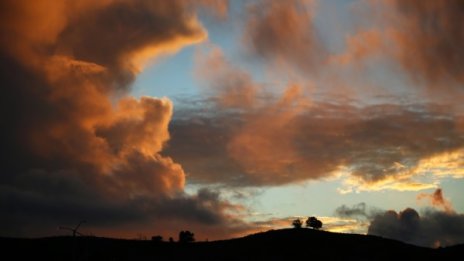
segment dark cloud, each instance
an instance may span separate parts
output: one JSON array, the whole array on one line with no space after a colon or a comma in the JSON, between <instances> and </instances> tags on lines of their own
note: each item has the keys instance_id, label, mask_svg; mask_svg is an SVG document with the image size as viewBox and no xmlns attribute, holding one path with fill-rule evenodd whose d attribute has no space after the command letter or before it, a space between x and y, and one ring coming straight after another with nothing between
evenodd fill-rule
<instances>
[{"instance_id":1,"label":"dark cloud","mask_svg":"<svg viewBox=\"0 0 464 261\"><path fill-rule=\"evenodd\" d=\"M412 181L418 166L431 157L445 153L459 151L463 146L462 132L458 123L458 116L454 116L445 109L438 106L426 105L400 105L388 104L360 107L336 103L313 103L309 106L301 102L297 86L280 99L267 101L265 106L245 112L222 112L205 114L189 112L192 117L174 120L171 126L172 139L166 153L177 159L188 173L192 182L214 182L232 185L260 186L277 185L329 176L343 167L352 179L367 186L379 184L392 189L417 189L418 184ZM394 185L402 182L406 185L402 187Z\"/></svg>"},{"instance_id":2,"label":"dark cloud","mask_svg":"<svg viewBox=\"0 0 464 261\"><path fill-rule=\"evenodd\" d=\"M293 1L259 1L248 8L248 16L245 27L244 40L247 46L254 53L260 57L275 62L279 65L289 66L293 69L299 70L307 74L316 70L321 64L324 58L326 52L320 40L312 20L312 8L307 1L291 0Z\"/></svg>"},{"instance_id":3,"label":"dark cloud","mask_svg":"<svg viewBox=\"0 0 464 261\"><path fill-rule=\"evenodd\" d=\"M188 227L202 236L208 236L214 238L220 238L249 229L247 225L233 215L224 213L233 210L240 212L241 208L222 199L218 193L202 189L195 195L190 196L182 194L172 197L162 197L158 195L141 196L134 194L129 198L125 195L126 191L117 190L112 193L84 183L82 173L62 172L52 173L40 171L32 171L17 176L14 185L6 184L2 185L0 205L2 210L0 230L3 236L40 236L61 234L65 233L57 230L59 225L73 225L80 220L88 220L82 232L92 232L101 235L132 237L138 232L161 233L167 235ZM105 178L97 181L109 186L115 181L111 178Z\"/></svg>"},{"instance_id":4,"label":"dark cloud","mask_svg":"<svg viewBox=\"0 0 464 261\"><path fill-rule=\"evenodd\" d=\"M372 220L368 230L368 234L386 237L417 245L429 247L447 246L464 243L464 215L455 213L450 213L432 210L428 210L419 215L415 209L408 208L398 213L394 211L388 211L378 215Z\"/></svg>"},{"instance_id":5,"label":"dark cloud","mask_svg":"<svg viewBox=\"0 0 464 261\"><path fill-rule=\"evenodd\" d=\"M395 27L395 40L399 47L399 59L404 68L412 74L417 79L422 79L428 82L443 88L456 85L459 86L464 82L464 51L462 47L464 43L464 33L462 29L464 22L462 18L464 14L464 2L459 0L441 1L425 1L416 0L412 1L392 1L394 7L397 13L391 16Z\"/></svg>"},{"instance_id":6,"label":"dark cloud","mask_svg":"<svg viewBox=\"0 0 464 261\"><path fill-rule=\"evenodd\" d=\"M3 162L0 177L1 196L0 205L0 235L5 236L42 236L59 233L55 230L58 225L71 225L84 218L93 230L111 235L132 236L135 231L151 230L165 232L188 228L197 229L199 234L219 237L230 233L233 225L244 225L226 212L232 209L237 212L240 207L222 200L217 193L201 190L196 196L184 193L185 175L181 166L172 159L160 154L170 137L168 127L172 114L172 104L169 100L146 97L138 99L124 96L136 74L141 70L148 59L164 53L171 53L186 45L205 40L206 32L196 17L196 2L178 1L123 1L89 1L70 2L58 1L2 1L0 5L0 73L2 81L0 99L2 126L0 154ZM227 3L220 1L199 1L201 6L210 7L219 12L226 12ZM223 228L225 220L231 221L227 227Z\"/></svg>"},{"instance_id":7,"label":"dark cloud","mask_svg":"<svg viewBox=\"0 0 464 261\"><path fill-rule=\"evenodd\" d=\"M370 215L366 212L366 204L363 202L352 206L353 207L349 207L345 205L338 207L335 211L336 216L345 217L362 217L366 218Z\"/></svg>"}]
</instances>

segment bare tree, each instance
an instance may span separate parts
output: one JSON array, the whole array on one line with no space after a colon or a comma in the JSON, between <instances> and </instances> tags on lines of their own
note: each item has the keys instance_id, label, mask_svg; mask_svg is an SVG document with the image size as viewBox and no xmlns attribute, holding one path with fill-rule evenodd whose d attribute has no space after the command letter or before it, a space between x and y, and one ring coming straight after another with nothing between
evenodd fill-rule
<instances>
[{"instance_id":1,"label":"bare tree","mask_svg":"<svg viewBox=\"0 0 464 261\"><path fill-rule=\"evenodd\" d=\"M59 227L60 230L68 230L72 232L72 236L75 237L76 237L76 235L82 236L82 235L78 230L83 223L87 223L86 222L85 220L81 220L75 228L68 227L62 226Z\"/></svg>"}]
</instances>

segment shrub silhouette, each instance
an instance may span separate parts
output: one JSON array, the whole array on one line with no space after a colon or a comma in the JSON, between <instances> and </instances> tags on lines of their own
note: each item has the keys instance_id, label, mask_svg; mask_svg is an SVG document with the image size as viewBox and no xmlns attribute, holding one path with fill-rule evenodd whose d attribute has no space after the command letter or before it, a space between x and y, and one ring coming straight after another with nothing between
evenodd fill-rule
<instances>
[{"instance_id":1,"label":"shrub silhouette","mask_svg":"<svg viewBox=\"0 0 464 261\"><path fill-rule=\"evenodd\" d=\"M180 231L179 236L179 242L182 243L186 243L193 242L195 241L194 237L194 233L191 232L187 230L185 231Z\"/></svg>"},{"instance_id":2,"label":"shrub silhouette","mask_svg":"<svg viewBox=\"0 0 464 261\"><path fill-rule=\"evenodd\" d=\"M315 217L309 217L306 221L306 226L309 227L314 228L312 229L317 229L317 230L321 228L323 224L322 223L322 222Z\"/></svg>"},{"instance_id":3,"label":"shrub silhouette","mask_svg":"<svg viewBox=\"0 0 464 261\"><path fill-rule=\"evenodd\" d=\"M155 236L152 236L151 240L154 242L162 242L163 241L163 237L159 235Z\"/></svg>"},{"instance_id":4,"label":"shrub silhouette","mask_svg":"<svg viewBox=\"0 0 464 261\"><path fill-rule=\"evenodd\" d=\"M294 221L293 219L292 226L296 229L298 229L302 227L302 223L300 219L295 219Z\"/></svg>"}]
</instances>

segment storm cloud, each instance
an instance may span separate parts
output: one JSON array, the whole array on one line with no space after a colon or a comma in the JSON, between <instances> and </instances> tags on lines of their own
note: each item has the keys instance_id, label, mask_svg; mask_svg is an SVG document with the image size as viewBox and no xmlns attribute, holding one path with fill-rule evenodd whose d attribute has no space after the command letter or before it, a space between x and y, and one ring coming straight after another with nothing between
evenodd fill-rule
<instances>
[{"instance_id":1,"label":"storm cloud","mask_svg":"<svg viewBox=\"0 0 464 261\"><path fill-rule=\"evenodd\" d=\"M217 193L201 189L195 196L184 193L185 175L182 167L171 158L160 154L170 137L168 126L172 116L173 106L170 100L150 97L134 98L127 96L131 83L148 61L162 54L172 53L187 45L198 43L206 39L207 33L196 16L197 7L206 7L220 13L227 12L227 3L223 1L200 1L196 2L176 1L159 2L141 1L104 1L96 3L91 1L70 2L66 1L2 1L0 11L0 73L2 81L1 109L2 129L0 154L3 162L0 179L1 193L1 236L41 236L55 234L57 225L71 225L82 219L88 220L88 225L94 232L129 237L136 231L149 229L160 233L184 229L186 223L200 234L205 233L211 236L225 236L227 228L221 227L221 232L215 233L218 224L224 226L224 220L236 220L226 212L239 207L222 200ZM238 220L233 224L244 225Z\"/></svg>"},{"instance_id":2,"label":"storm cloud","mask_svg":"<svg viewBox=\"0 0 464 261\"><path fill-rule=\"evenodd\" d=\"M420 215L417 211L411 208L408 208L398 213L394 211L388 211L382 214L377 215L371 222L368 230L368 234L386 237L422 246L431 247L447 246L464 243L464 215L455 213L451 213L433 210L428 210Z\"/></svg>"}]
</instances>

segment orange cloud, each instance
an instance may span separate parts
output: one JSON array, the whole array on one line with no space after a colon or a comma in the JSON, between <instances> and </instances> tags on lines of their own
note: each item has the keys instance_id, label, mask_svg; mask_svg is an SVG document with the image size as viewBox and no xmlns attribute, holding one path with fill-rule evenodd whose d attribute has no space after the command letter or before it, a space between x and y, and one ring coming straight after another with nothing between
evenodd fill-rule
<instances>
[{"instance_id":1,"label":"orange cloud","mask_svg":"<svg viewBox=\"0 0 464 261\"><path fill-rule=\"evenodd\" d=\"M195 59L197 64L195 73L200 80L208 85L209 89L214 95L218 102L219 105L226 108L251 108L257 105L258 100L257 96L260 89L260 86L253 81L251 75L230 63L219 48L214 47L206 53L203 51L199 51L196 55Z\"/></svg>"},{"instance_id":2,"label":"orange cloud","mask_svg":"<svg viewBox=\"0 0 464 261\"><path fill-rule=\"evenodd\" d=\"M229 1L227 0L196 0L195 3L201 7L204 7L212 11L214 15L218 18L223 19L227 18L229 9Z\"/></svg>"},{"instance_id":3,"label":"orange cloud","mask_svg":"<svg viewBox=\"0 0 464 261\"><path fill-rule=\"evenodd\" d=\"M399 48L398 57L403 67L407 70L414 76L420 79L424 79L433 85L442 86L444 82L450 84L457 83L462 83L464 80L464 53L461 47L464 43L464 33L462 30L463 23L461 18L464 14L464 7L463 2L458 0L446 1L417 1L391 1L395 10L397 11L397 15L393 15L393 22L396 29L396 38Z\"/></svg>"},{"instance_id":4,"label":"orange cloud","mask_svg":"<svg viewBox=\"0 0 464 261\"><path fill-rule=\"evenodd\" d=\"M430 204L435 207L441 208L445 211L451 213L449 212L454 212L451 202L444 198L443 195L442 189L438 188L431 194L421 193L417 196L417 200L422 201L420 200L425 200L429 201Z\"/></svg>"},{"instance_id":5,"label":"orange cloud","mask_svg":"<svg viewBox=\"0 0 464 261\"><path fill-rule=\"evenodd\" d=\"M362 107L350 106L333 100L329 103L317 102L309 102L301 93L301 88L293 85L281 99L270 99L252 110L226 113L220 111L206 116L192 111L188 112L189 117L172 122L171 127L174 136L166 153L179 160L188 173L192 182L220 183L236 186L261 186L285 184L299 181L329 177L341 178L344 182L340 192L389 189L404 191L416 191L425 189L436 188L438 179L444 176L459 177L460 155L459 151L464 144L460 129L451 127L455 124L456 119L431 106L385 104Z\"/></svg>"},{"instance_id":6,"label":"orange cloud","mask_svg":"<svg viewBox=\"0 0 464 261\"><path fill-rule=\"evenodd\" d=\"M315 71L321 64L324 61L326 52L319 40L316 29L314 28L310 8L313 8L312 4L307 1L291 0L293 1L262 1L249 7L247 24L245 26L244 41L253 53L280 66L290 66L291 69L295 69L306 73Z\"/></svg>"},{"instance_id":7,"label":"orange cloud","mask_svg":"<svg viewBox=\"0 0 464 261\"><path fill-rule=\"evenodd\" d=\"M2 76L1 117L7 124L0 138L2 143L0 154L5 161L0 178L2 188L1 197L12 200L0 204L2 214L0 230L9 236L41 236L53 234L57 225L73 223L76 218L86 219L95 227L103 230L107 227L120 228L144 224L154 229L161 228L164 224L152 221L160 216L166 224L175 217L178 226L187 223L193 223L212 233L229 215L227 211L238 207L204 191L191 196L184 193L185 175L183 168L170 157L161 154L170 137L168 126L172 116L172 104L169 100L147 97L137 99L125 96L133 79L147 61L157 55L174 52L184 46L204 40L208 34L196 17L196 3L184 1L145 1L105 0L72 2L48 1L31 2L25 1L2 1L0 5L0 72ZM208 6L210 1L202 1L202 6Z\"/></svg>"},{"instance_id":8,"label":"orange cloud","mask_svg":"<svg viewBox=\"0 0 464 261\"><path fill-rule=\"evenodd\" d=\"M264 183L280 183L280 179L286 179L287 175L302 171L306 164L296 152L295 144L293 142L296 135L295 129L289 127L296 118L301 109L305 104L305 99L301 97L302 88L296 84L288 87L283 95L276 103L265 106L255 114L251 114L246 120L247 123L238 130L228 144L227 147L230 157L243 167L243 168L252 178ZM261 173L269 173L265 177Z\"/></svg>"},{"instance_id":9,"label":"orange cloud","mask_svg":"<svg viewBox=\"0 0 464 261\"><path fill-rule=\"evenodd\" d=\"M362 31L354 35L350 35L346 37L346 49L344 53L339 55L332 55L329 61L333 63L347 65L360 62L367 58L380 53L385 47L385 41L384 37L380 31L376 30L371 30L367 31Z\"/></svg>"}]
</instances>

